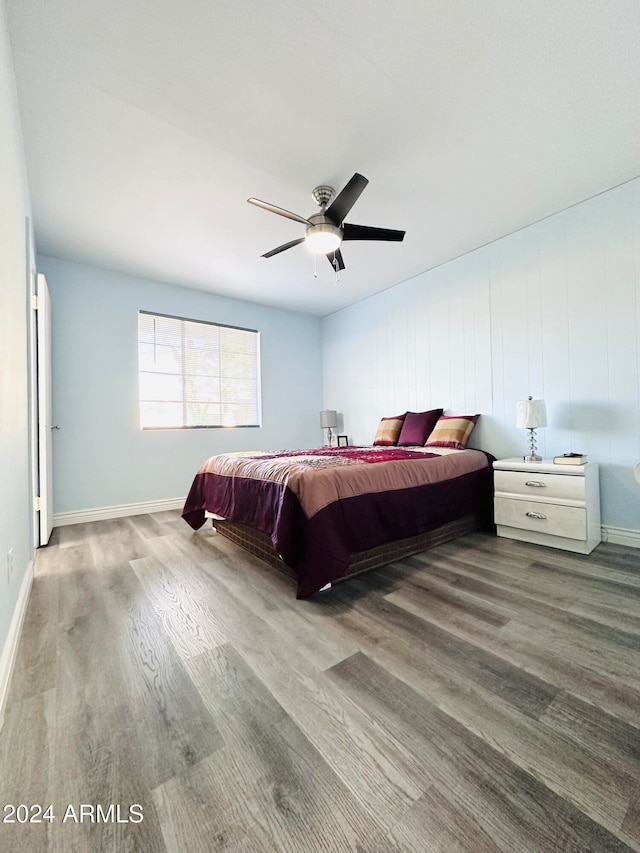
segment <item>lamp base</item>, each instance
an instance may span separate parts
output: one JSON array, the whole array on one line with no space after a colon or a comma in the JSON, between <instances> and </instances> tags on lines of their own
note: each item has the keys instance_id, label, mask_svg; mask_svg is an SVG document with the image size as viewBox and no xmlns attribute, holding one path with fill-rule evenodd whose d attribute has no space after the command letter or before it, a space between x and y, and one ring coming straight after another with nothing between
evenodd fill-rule
<instances>
[{"instance_id":1,"label":"lamp base","mask_svg":"<svg viewBox=\"0 0 640 853\"><path fill-rule=\"evenodd\" d=\"M535 428L528 427L529 437L529 454L523 457L525 462L539 462L543 460L536 452L536 441Z\"/></svg>"}]
</instances>

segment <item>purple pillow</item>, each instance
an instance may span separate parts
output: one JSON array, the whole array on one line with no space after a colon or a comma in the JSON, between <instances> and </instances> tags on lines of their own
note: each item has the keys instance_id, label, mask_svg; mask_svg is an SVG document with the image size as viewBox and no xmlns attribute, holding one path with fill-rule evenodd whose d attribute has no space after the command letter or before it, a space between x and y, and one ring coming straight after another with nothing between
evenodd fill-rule
<instances>
[{"instance_id":1,"label":"purple pillow","mask_svg":"<svg viewBox=\"0 0 640 853\"><path fill-rule=\"evenodd\" d=\"M407 412L403 424L397 443L398 446L407 446L412 445L419 446L423 446L436 425L439 419L443 414L443 408L418 413L412 412Z\"/></svg>"}]
</instances>

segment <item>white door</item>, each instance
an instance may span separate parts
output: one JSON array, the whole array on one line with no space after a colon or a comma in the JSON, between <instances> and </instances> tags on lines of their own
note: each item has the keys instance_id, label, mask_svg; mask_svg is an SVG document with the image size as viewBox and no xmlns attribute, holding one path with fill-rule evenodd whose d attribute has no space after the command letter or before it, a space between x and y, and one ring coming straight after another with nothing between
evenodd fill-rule
<instances>
[{"instance_id":1,"label":"white door","mask_svg":"<svg viewBox=\"0 0 640 853\"><path fill-rule=\"evenodd\" d=\"M53 527L52 515L53 501L52 478L52 428L51 381L51 317L49 292L45 276L37 274L37 364L38 412L38 469L39 499L36 503L39 513L40 546L44 546L48 543Z\"/></svg>"}]
</instances>

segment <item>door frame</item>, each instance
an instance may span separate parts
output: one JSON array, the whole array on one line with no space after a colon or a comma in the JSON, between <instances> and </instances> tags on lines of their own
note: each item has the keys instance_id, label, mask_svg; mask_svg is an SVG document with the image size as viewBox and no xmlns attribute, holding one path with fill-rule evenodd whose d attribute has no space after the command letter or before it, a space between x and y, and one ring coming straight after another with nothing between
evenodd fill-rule
<instances>
[{"instance_id":1,"label":"door frame","mask_svg":"<svg viewBox=\"0 0 640 853\"><path fill-rule=\"evenodd\" d=\"M35 502L39 515L39 529L40 547L48 544L53 529L52 450L52 387L51 312L49 291L45 275L37 272L36 277L37 300L36 304L37 356L38 430L38 494Z\"/></svg>"},{"instance_id":2,"label":"door frame","mask_svg":"<svg viewBox=\"0 0 640 853\"><path fill-rule=\"evenodd\" d=\"M31 488L31 516L32 542L34 549L40 546L40 522L38 509L39 481L38 405L37 349L36 276L36 264L31 220L28 216L25 220L26 242L27 304L28 319L29 389L30 472Z\"/></svg>"},{"instance_id":3,"label":"door frame","mask_svg":"<svg viewBox=\"0 0 640 853\"><path fill-rule=\"evenodd\" d=\"M49 300L46 278L37 272L32 224L28 216L25 220L28 330L29 396L29 442L31 497L31 522L33 547L37 548L48 544L53 514L52 498L51 407L51 346ZM38 297L40 276L47 291L44 297ZM43 331L43 323L47 326L43 352L41 339ZM43 369L47 375L41 376Z\"/></svg>"}]
</instances>

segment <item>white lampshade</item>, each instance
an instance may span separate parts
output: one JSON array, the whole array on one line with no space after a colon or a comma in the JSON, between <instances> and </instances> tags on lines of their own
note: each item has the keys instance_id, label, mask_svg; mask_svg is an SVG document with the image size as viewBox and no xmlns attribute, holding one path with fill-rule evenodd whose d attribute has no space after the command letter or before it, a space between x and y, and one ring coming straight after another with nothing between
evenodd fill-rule
<instances>
[{"instance_id":1,"label":"white lampshade","mask_svg":"<svg viewBox=\"0 0 640 853\"><path fill-rule=\"evenodd\" d=\"M541 427L545 427L547 422L546 415L546 408L544 400L535 400L531 398L521 401L517 401L516 406L517 428L535 429Z\"/></svg>"},{"instance_id":2,"label":"white lampshade","mask_svg":"<svg viewBox=\"0 0 640 853\"><path fill-rule=\"evenodd\" d=\"M320 412L320 422L321 428L326 429L331 429L337 426L337 412L334 410L324 410Z\"/></svg>"}]
</instances>

